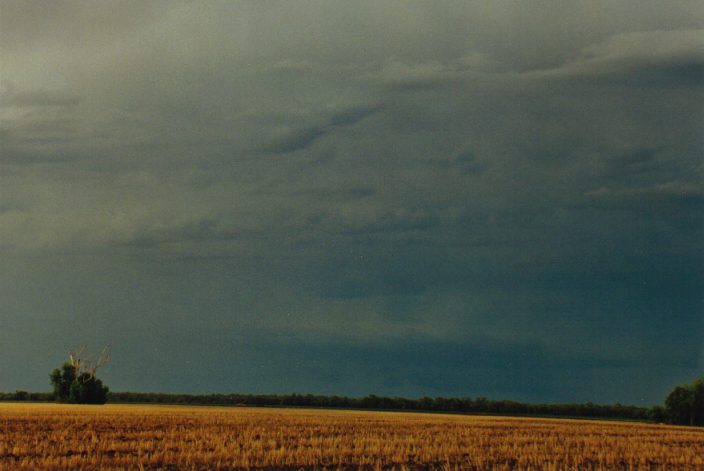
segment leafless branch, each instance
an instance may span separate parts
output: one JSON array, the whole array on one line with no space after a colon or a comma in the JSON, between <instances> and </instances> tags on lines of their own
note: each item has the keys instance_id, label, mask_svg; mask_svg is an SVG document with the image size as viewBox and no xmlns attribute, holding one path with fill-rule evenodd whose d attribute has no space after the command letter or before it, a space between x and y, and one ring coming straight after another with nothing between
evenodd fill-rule
<instances>
[{"instance_id":1,"label":"leafless branch","mask_svg":"<svg viewBox=\"0 0 704 471\"><path fill-rule=\"evenodd\" d=\"M70 364L77 378L86 375L83 381L88 382L95 377L98 369L108 363L111 358L110 350L109 346L105 346L97 358L93 360L90 356L84 356L85 346L77 350L71 350L69 353Z\"/></svg>"}]
</instances>

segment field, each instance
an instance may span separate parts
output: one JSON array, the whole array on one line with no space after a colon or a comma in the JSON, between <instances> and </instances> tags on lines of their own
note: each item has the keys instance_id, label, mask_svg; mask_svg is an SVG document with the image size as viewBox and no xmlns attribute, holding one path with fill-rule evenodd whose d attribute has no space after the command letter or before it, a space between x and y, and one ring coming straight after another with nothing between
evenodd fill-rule
<instances>
[{"instance_id":1,"label":"field","mask_svg":"<svg viewBox=\"0 0 704 471\"><path fill-rule=\"evenodd\" d=\"M0 469L229 469L233 468L384 469L662 469L704 469L704 429L614 422L400 413L283 409L116 405L96 406L77 406L46 404L0 404Z\"/></svg>"}]
</instances>

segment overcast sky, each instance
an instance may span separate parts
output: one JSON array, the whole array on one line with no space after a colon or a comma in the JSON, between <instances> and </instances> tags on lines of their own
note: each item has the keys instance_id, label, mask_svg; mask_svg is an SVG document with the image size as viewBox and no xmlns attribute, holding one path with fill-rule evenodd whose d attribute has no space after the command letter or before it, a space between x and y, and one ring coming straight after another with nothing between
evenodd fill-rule
<instances>
[{"instance_id":1,"label":"overcast sky","mask_svg":"<svg viewBox=\"0 0 704 471\"><path fill-rule=\"evenodd\" d=\"M704 371L704 8L700 1L435 1L63 2L2 0L0 12L0 390L49 390L48 374L78 345L94 351L111 344L113 361L100 375L112 390L144 391L479 396L541 402L576 401L658 404L673 385L690 381Z\"/></svg>"}]
</instances>

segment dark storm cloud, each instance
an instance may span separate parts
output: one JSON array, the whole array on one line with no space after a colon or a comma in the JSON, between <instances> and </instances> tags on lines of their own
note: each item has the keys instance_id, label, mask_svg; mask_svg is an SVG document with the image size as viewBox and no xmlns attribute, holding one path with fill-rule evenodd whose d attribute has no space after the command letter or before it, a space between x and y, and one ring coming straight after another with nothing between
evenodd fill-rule
<instances>
[{"instance_id":1,"label":"dark storm cloud","mask_svg":"<svg viewBox=\"0 0 704 471\"><path fill-rule=\"evenodd\" d=\"M17 90L15 85L11 82L3 85L5 85L0 93L0 107L17 107L21 108L28 107L44 107L67 106L77 106L80 98L78 96L55 91L45 90L23 91Z\"/></svg>"},{"instance_id":2,"label":"dark storm cloud","mask_svg":"<svg viewBox=\"0 0 704 471\"><path fill-rule=\"evenodd\" d=\"M686 58L677 61L673 63L653 66L645 66L626 71L616 80L631 85L660 86L666 87L693 86L701 87L704 83L704 57L695 57L690 59Z\"/></svg>"},{"instance_id":3,"label":"dark storm cloud","mask_svg":"<svg viewBox=\"0 0 704 471\"><path fill-rule=\"evenodd\" d=\"M327 131L324 127L313 127L296 132L267 148L265 150L276 153L287 153L304 149L320 138L325 135Z\"/></svg>"},{"instance_id":4,"label":"dark storm cloud","mask_svg":"<svg viewBox=\"0 0 704 471\"><path fill-rule=\"evenodd\" d=\"M350 383L347 387L359 395L374 393L367 388L366 384L378 384L382 394L394 395L411 390L415 396L446 394L461 396L469 391L476 396L486 396L498 398L516 397L516 390L530 391L519 395L520 400L538 401L557 390L569 390L575 380L575 371L622 371L637 364L636 358L626 360L606 359L590 356L555 356L538 345L530 343L509 348L499 345L480 345L463 343L410 341L398 349L381 346L363 349L353 345L324 345L303 349L294 344L278 343L269 347L270 354L289 358L291 367L300 375L320 384L321 389L332 383ZM608 397L616 397L626 387L630 394L638 394L637 388L627 386L614 373L610 373L612 382L601 393ZM588 401L597 391L583 389L574 396L577 400ZM329 358L335 360L335 367L330 367L317 358ZM549 366L550 371L547 375L538 371ZM358 379L354 383L349 379L353 376ZM365 371L364 376L359 377L359 371ZM374 365L365 369L362 365Z\"/></svg>"},{"instance_id":5,"label":"dark storm cloud","mask_svg":"<svg viewBox=\"0 0 704 471\"><path fill-rule=\"evenodd\" d=\"M324 124L314 126L295 131L289 135L275 143L264 148L265 151L276 153L287 153L302 150L311 145L316 141L326 135L333 132L338 129L354 125L379 110L379 107L359 106L347 109L332 115L328 118Z\"/></svg>"},{"instance_id":6,"label":"dark storm cloud","mask_svg":"<svg viewBox=\"0 0 704 471\"><path fill-rule=\"evenodd\" d=\"M445 159L431 158L427 161L428 165L438 166L455 170L466 175L477 174L485 172L488 168L488 163L479 161L475 153L470 150L464 150Z\"/></svg>"},{"instance_id":7,"label":"dark storm cloud","mask_svg":"<svg viewBox=\"0 0 704 471\"><path fill-rule=\"evenodd\" d=\"M606 188L602 188L586 193L587 200L604 207L609 207L615 209L633 208L648 212L654 208L682 211L690 210L694 212L704 210L704 189L693 184L684 184L676 182L671 182L651 187L614 190Z\"/></svg>"},{"instance_id":8,"label":"dark storm cloud","mask_svg":"<svg viewBox=\"0 0 704 471\"><path fill-rule=\"evenodd\" d=\"M48 371L73 344L113 342L116 360L109 384L115 389L190 390L173 372L195 369L205 382L202 390L416 394L482 394L535 400L656 401L676 381L686 381L704 364L702 174L703 10L697 2L475 3L322 2L311 4L246 2L174 3L4 2L2 9L2 49L0 233L4 269L0 270L0 389L43 388L45 373L27 380L16 363ZM149 378L133 374L136 362ZM46 346L41 352L27 350L29 344Z\"/></svg>"}]
</instances>

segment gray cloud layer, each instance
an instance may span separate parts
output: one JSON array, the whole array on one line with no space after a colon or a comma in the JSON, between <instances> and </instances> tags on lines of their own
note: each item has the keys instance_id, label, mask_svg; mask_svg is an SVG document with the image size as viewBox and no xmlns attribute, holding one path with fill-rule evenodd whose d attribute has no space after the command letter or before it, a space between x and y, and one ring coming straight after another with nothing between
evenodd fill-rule
<instances>
[{"instance_id":1,"label":"gray cloud layer","mask_svg":"<svg viewBox=\"0 0 704 471\"><path fill-rule=\"evenodd\" d=\"M704 9L696 2L416 2L206 2L9 2L0 6L2 83L0 93L0 389L44 388L45 373L71 345L113 343L115 363L106 373L113 389L194 390L195 385L173 377L185 368L203 375L203 390L490 395L534 400L657 401L673 382L687 380L704 366L701 292L704 239L702 161Z\"/></svg>"}]
</instances>

